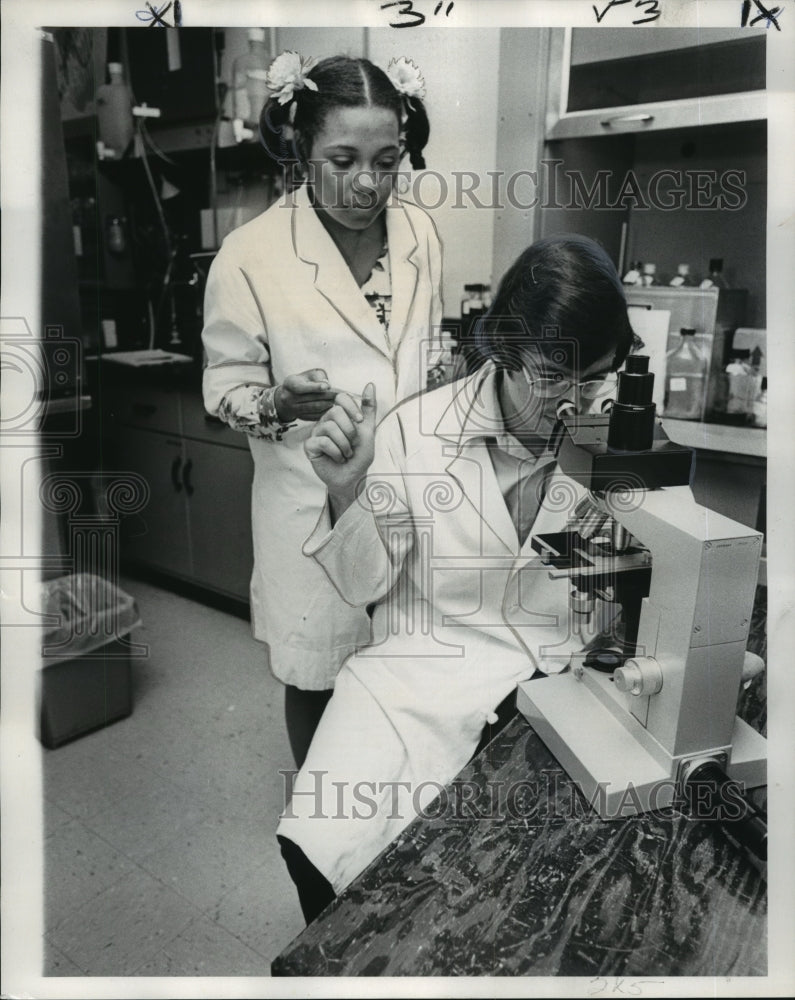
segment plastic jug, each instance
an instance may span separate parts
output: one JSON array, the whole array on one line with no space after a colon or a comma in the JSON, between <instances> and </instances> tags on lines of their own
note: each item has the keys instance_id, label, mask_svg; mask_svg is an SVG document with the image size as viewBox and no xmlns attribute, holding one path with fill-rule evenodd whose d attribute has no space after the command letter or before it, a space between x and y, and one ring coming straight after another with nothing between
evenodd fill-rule
<instances>
[{"instance_id":1,"label":"plastic jug","mask_svg":"<svg viewBox=\"0 0 795 1000\"><path fill-rule=\"evenodd\" d=\"M234 113L235 118L250 122L257 121L264 105L269 96L266 80L270 59L270 55L266 41L265 29L253 28L248 30L248 51L235 60L233 66Z\"/></svg>"},{"instance_id":2,"label":"plastic jug","mask_svg":"<svg viewBox=\"0 0 795 1000\"><path fill-rule=\"evenodd\" d=\"M121 158L130 144L134 133L131 93L123 77L123 67L121 63L108 63L110 82L99 87L96 94L99 136L106 150L112 150L116 158Z\"/></svg>"},{"instance_id":3,"label":"plastic jug","mask_svg":"<svg viewBox=\"0 0 795 1000\"><path fill-rule=\"evenodd\" d=\"M702 418L704 409L708 360L706 355L695 339L695 329L683 327L680 331L680 342L667 354L666 365L666 387L664 411L666 417L697 420Z\"/></svg>"}]
</instances>

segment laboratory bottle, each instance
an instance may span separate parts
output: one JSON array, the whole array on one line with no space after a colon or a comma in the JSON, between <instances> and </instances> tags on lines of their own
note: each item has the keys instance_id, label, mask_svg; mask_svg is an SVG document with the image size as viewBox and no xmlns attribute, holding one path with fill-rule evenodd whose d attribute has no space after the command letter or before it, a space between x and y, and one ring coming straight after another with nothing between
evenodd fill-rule
<instances>
[{"instance_id":1,"label":"laboratory bottle","mask_svg":"<svg viewBox=\"0 0 795 1000\"><path fill-rule=\"evenodd\" d=\"M491 299L490 292L490 285L478 283L464 284L464 296L461 303L461 312L462 318L468 318L473 319L484 313L490 304Z\"/></svg>"},{"instance_id":2,"label":"laboratory bottle","mask_svg":"<svg viewBox=\"0 0 795 1000\"><path fill-rule=\"evenodd\" d=\"M110 82L102 85L97 89L96 98L99 137L106 150L112 150L115 157L120 158L124 155L132 139L134 131L131 94L123 76L123 67L121 63L112 62L107 65Z\"/></svg>"},{"instance_id":3,"label":"laboratory bottle","mask_svg":"<svg viewBox=\"0 0 795 1000\"><path fill-rule=\"evenodd\" d=\"M234 117L251 123L258 121L262 109L269 96L266 80L270 59L270 54L265 41L265 28L252 28L247 31L248 51L234 60L233 68Z\"/></svg>"},{"instance_id":4,"label":"laboratory bottle","mask_svg":"<svg viewBox=\"0 0 795 1000\"><path fill-rule=\"evenodd\" d=\"M755 426L763 428L767 426L767 377L762 377L759 392L754 400L753 411L753 422Z\"/></svg>"},{"instance_id":5,"label":"laboratory bottle","mask_svg":"<svg viewBox=\"0 0 795 1000\"><path fill-rule=\"evenodd\" d=\"M652 263L643 263L642 282L643 286L651 286L657 284L656 269L656 264Z\"/></svg>"},{"instance_id":6,"label":"laboratory bottle","mask_svg":"<svg viewBox=\"0 0 795 1000\"><path fill-rule=\"evenodd\" d=\"M734 349L726 369L727 385L726 413L732 422L739 422L743 423L753 418L754 405L758 387L757 379L750 363L750 349Z\"/></svg>"},{"instance_id":7,"label":"laboratory bottle","mask_svg":"<svg viewBox=\"0 0 795 1000\"><path fill-rule=\"evenodd\" d=\"M708 360L704 351L695 338L695 329L685 327L680 330L680 340L666 356L666 387L664 409L665 417L696 420L702 418L704 406Z\"/></svg>"},{"instance_id":8,"label":"laboratory bottle","mask_svg":"<svg viewBox=\"0 0 795 1000\"><path fill-rule=\"evenodd\" d=\"M677 273L671 280L669 284L673 287L691 287L693 282L690 276L690 271L689 264L683 263L678 265L677 269Z\"/></svg>"},{"instance_id":9,"label":"laboratory bottle","mask_svg":"<svg viewBox=\"0 0 795 1000\"><path fill-rule=\"evenodd\" d=\"M723 258L714 258L709 260L709 275L700 284L701 289L715 288L722 289L728 289L728 284L723 274Z\"/></svg>"},{"instance_id":10,"label":"laboratory bottle","mask_svg":"<svg viewBox=\"0 0 795 1000\"><path fill-rule=\"evenodd\" d=\"M642 261L631 262L629 269L623 277L622 282L624 285L633 286L642 284Z\"/></svg>"}]
</instances>

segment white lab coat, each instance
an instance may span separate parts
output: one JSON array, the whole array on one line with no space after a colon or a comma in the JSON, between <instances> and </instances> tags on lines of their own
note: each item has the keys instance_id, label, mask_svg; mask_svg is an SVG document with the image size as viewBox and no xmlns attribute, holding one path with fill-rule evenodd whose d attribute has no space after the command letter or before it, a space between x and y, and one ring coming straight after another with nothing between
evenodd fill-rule
<instances>
[{"instance_id":1,"label":"white lab coat","mask_svg":"<svg viewBox=\"0 0 795 1000\"><path fill-rule=\"evenodd\" d=\"M295 841L338 892L357 875L468 761L497 705L537 669L548 674L562 670L583 641L568 629L569 580L550 580L547 569L532 565L531 535L561 529L584 491L553 464L544 499L529 537L521 548L482 436L502 426L493 369L489 366L469 378L405 402L385 418L376 435L376 455L368 476L367 501L354 503L331 529L326 510L304 549L324 567L349 602L356 604L382 597L373 614L373 643L346 661L294 788L294 794L277 831Z\"/></svg>"},{"instance_id":2,"label":"white lab coat","mask_svg":"<svg viewBox=\"0 0 795 1000\"><path fill-rule=\"evenodd\" d=\"M275 385L289 375L315 368L325 368L333 387L359 394L370 380L387 407L424 387L428 340L438 336L441 322L441 244L429 216L418 207L395 198L386 211L392 290L392 311L387 335L338 250L315 213L303 187L227 236L208 274L203 337L207 359L203 395L208 412L216 414L226 393L240 385ZM316 562L301 555L302 544L312 529L325 502L325 489L305 456L302 446L313 425L300 421L279 441L248 438L254 460L252 511L255 564L250 588L254 636L269 643L272 669L282 681L307 689L331 688L340 663L369 635L369 621L364 609L345 604Z\"/></svg>"}]
</instances>

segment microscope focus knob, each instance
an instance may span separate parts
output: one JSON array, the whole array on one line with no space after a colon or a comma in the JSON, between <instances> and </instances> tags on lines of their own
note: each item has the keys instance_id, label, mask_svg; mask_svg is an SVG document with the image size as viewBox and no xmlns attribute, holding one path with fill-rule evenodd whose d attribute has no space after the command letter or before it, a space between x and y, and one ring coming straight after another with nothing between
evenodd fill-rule
<instances>
[{"instance_id":1,"label":"microscope focus knob","mask_svg":"<svg viewBox=\"0 0 795 1000\"><path fill-rule=\"evenodd\" d=\"M663 685L663 676L659 663L652 657L636 657L625 661L623 665L614 671L613 677L617 690L636 696L648 696L658 693Z\"/></svg>"}]
</instances>

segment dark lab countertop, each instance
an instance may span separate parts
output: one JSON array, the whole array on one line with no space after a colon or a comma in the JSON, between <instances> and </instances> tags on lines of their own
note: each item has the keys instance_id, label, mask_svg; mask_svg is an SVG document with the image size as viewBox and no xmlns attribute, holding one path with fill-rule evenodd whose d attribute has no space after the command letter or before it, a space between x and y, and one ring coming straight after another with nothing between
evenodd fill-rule
<instances>
[{"instance_id":1,"label":"dark lab countertop","mask_svg":"<svg viewBox=\"0 0 795 1000\"><path fill-rule=\"evenodd\" d=\"M412 824L352 885L272 963L273 976L656 976L746 976L766 974L766 884L758 871L722 832L675 809L607 822L591 812L529 724L518 715L457 779L479 789L473 806L459 805L463 818L420 819ZM470 815L492 802L495 819ZM512 786L515 802L509 809Z\"/></svg>"},{"instance_id":2,"label":"dark lab countertop","mask_svg":"<svg viewBox=\"0 0 795 1000\"><path fill-rule=\"evenodd\" d=\"M120 363L112 360L113 354L102 356L91 356L85 359L89 383L94 392L105 385L113 385L157 387L164 389L181 389L200 393L202 382L202 363L193 359L189 362L133 365Z\"/></svg>"},{"instance_id":3,"label":"dark lab countertop","mask_svg":"<svg viewBox=\"0 0 795 1000\"><path fill-rule=\"evenodd\" d=\"M762 873L719 826L691 818L684 807L607 821L594 814L531 726L518 714L453 782L443 816L416 819L271 965L274 976L608 976L637 977L766 975L767 969L767 886ZM737 711L747 722L764 733L766 726L765 675L759 675L743 693ZM765 656L765 588L759 587L748 648Z\"/></svg>"}]
</instances>

